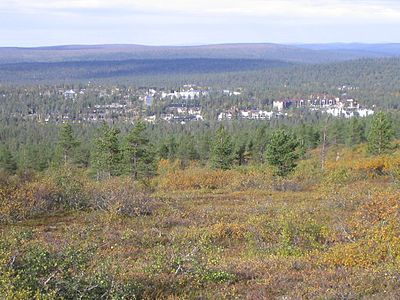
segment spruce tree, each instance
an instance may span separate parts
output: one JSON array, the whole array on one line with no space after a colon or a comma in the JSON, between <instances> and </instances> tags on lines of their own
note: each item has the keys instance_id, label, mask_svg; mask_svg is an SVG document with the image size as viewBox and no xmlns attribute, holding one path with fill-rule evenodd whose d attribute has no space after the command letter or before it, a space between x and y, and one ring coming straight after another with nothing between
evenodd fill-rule
<instances>
[{"instance_id":1,"label":"spruce tree","mask_svg":"<svg viewBox=\"0 0 400 300\"><path fill-rule=\"evenodd\" d=\"M238 140L236 145L235 148L234 155L235 153L235 158L237 162L238 165L241 166L245 164L246 162L246 144L247 144L245 140Z\"/></svg>"},{"instance_id":2,"label":"spruce tree","mask_svg":"<svg viewBox=\"0 0 400 300\"><path fill-rule=\"evenodd\" d=\"M135 180L152 177L156 174L156 167L157 169L156 160L156 152L150 142L149 138L147 137L145 124L142 122L138 122L130 132L126 139L126 143L124 151L125 158L129 165L129 170L132 177Z\"/></svg>"},{"instance_id":3,"label":"spruce tree","mask_svg":"<svg viewBox=\"0 0 400 300\"><path fill-rule=\"evenodd\" d=\"M222 125L217 131L214 140L211 153L211 166L216 169L226 170L231 168L233 164L234 159L233 150L233 145L231 139L231 137Z\"/></svg>"},{"instance_id":4,"label":"spruce tree","mask_svg":"<svg viewBox=\"0 0 400 300\"><path fill-rule=\"evenodd\" d=\"M246 146L246 150L244 154L245 160L247 161L251 161L253 160L255 155L254 150L255 146L254 145L253 139L250 139Z\"/></svg>"},{"instance_id":5,"label":"spruce tree","mask_svg":"<svg viewBox=\"0 0 400 300\"><path fill-rule=\"evenodd\" d=\"M365 141L365 129L362 122L357 118L352 118L349 123L346 138L346 144L349 146L354 146L359 144Z\"/></svg>"},{"instance_id":6,"label":"spruce tree","mask_svg":"<svg viewBox=\"0 0 400 300\"><path fill-rule=\"evenodd\" d=\"M38 171L42 171L48 168L49 164L50 156L48 152L48 148L49 146L41 144L27 144L22 151L23 155L22 156L21 167L24 169L30 169Z\"/></svg>"},{"instance_id":7,"label":"spruce tree","mask_svg":"<svg viewBox=\"0 0 400 300\"><path fill-rule=\"evenodd\" d=\"M92 159L93 165L96 170L98 179L105 177L115 176L120 174L120 166L122 157L121 152L119 141L119 135L120 131L118 129L109 127L105 122L100 130L99 136L95 139L94 144L95 148L92 155Z\"/></svg>"},{"instance_id":8,"label":"spruce tree","mask_svg":"<svg viewBox=\"0 0 400 300\"><path fill-rule=\"evenodd\" d=\"M391 149L391 143L394 137L394 132L392 123L390 118L383 112L379 112L373 117L371 126L370 131L368 137L368 153L375 155L380 155L385 153Z\"/></svg>"},{"instance_id":9,"label":"spruce tree","mask_svg":"<svg viewBox=\"0 0 400 300\"><path fill-rule=\"evenodd\" d=\"M267 134L267 128L266 126L262 126L256 130L254 142L251 148L254 151L251 155L256 162L258 162L262 163L265 161L264 156L267 144L267 139L268 141Z\"/></svg>"},{"instance_id":10,"label":"spruce tree","mask_svg":"<svg viewBox=\"0 0 400 300\"><path fill-rule=\"evenodd\" d=\"M161 158L171 160L171 161L176 159L177 154L178 150L178 144L177 144L174 136L172 135L170 135L164 143L162 143L159 149L159 153Z\"/></svg>"},{"instance_id":11,"label":"spruce tree","mask_svg":"<svg viewBox=\"0 0 400 300\"><path fill-rule=\"evenodd\" d=\"M67 163L72 157L76 148L79 144L74 135L72 127L69 123L67 123L62 125L59 132L59 138L58 145L62 153L64 164L68 164Z\"/></svg>"},{"instance_id":12,"label":"spruce tree","mask_svg":"<svg viewBox=\"0 0 400 300\"><path fill-rule=\"evenodd\" d=\"M196 148L196 143L193 136L189 134L182 137L179 143L179 146L177 151L177 155L179 159L183 161L198 160L199 158L199 154Z\"/></svg>"},{"instance_id":13,"label":"spruce tree","mask_svg":"<svg viewBox=\"0 0 400 300\"><path fill-rule=\"evenodd\" d=\"M315 128L315 125L307 125L305 131L305 139L306 143L305 144L306 148L311 149L313 149L317 147L320 143L321 136L318 128Z\"/></svg>"},{"instance_id":14,"label":"spruce tree","mask_svg":"<svg viewBox=\"0 0 400 300\"><path fill-rule=\"evenodd\" d=\"M344 124L339 118L332 123L330 125L328 129L328 138L331 144L336 146L342 144L344 144L345 140L345 131Z\"/></svg>"},{"instance_id":15,"label":"spruce tree","mask_svg":"<svg viewBox=\"0 0 400 300\"><path fill-rule=\"evenodd\" d=\"M281 177L284 177L294 170L297 165L296 161L298 160L299 156L298 149L299 143L295 137L290 133L288 133L283 130L279 130L273 133L267 146L266 155L266 159L270 165L272 165L275 169L274 174Z\"/></svg>"},{"instance_id":16,"label":"spruce tree","mask_svg":"<svg viewBox=\"0 0 400 300\"><path fill-rule=\"evenodd\" d=\"M198 148L200 160L204 163L207 163L209 160L211 155L212 139L212 134L208 131L207 130L198 140Z\"/></svg>"},{"instance_id":17,"label":"spruce tree","mask_svg":"<svg viewBox=\"0 0 400 300\"><path fill-rule=\"evenodd\" d=\"M8 148L3 148L0 154L0 169L4 169L3 170L12 174L14 174L15 173L17 169L17 165L16 161L11 152Z\"/></svg>"},{"instance_id":18,"label":"spruce tree","mask_svg":"<svg viewBox=\"0 0 400 300\"><path fill-rule=\"evenodd\" d=\"M198 154L196 142L193 136L193 135L190 134L187 138L186 141L186 153L187 159L192 160L198 160L200 157L199 152Z\"/></svg>"}]
</instances>

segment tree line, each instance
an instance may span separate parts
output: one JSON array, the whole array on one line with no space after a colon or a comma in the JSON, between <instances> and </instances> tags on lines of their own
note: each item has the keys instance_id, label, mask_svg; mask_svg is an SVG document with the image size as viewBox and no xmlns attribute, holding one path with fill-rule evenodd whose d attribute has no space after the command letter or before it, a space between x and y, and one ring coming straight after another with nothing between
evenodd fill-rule
<instances>
[{"instance_id":1,"label":"tree line","mask_svg":"<svg viewBox=\"0 0 400 300\"><path fill-rule=\"evenodd\" d=\"M91 139L84 140L80 138L72 125L68 123L61 125L58 131L54 151L47 150L49 143L25 145L19 153L14 153L10 147L6 145L0 148L0 169L13 173L25 169L33 169L39 171L65 164L71 164L84 168L90 168L97 179L130 174L134 180L149 178L156 174L157 164L160 159L179 160L183 169L192 161L197 161L212 168L225 170L242 165L267 163L273 167L277 176L286 176L295 168L298 160L305 154L308 149L345 144L352 146L367 142L370 155L380 155L391 151L397 130L390 115L380 112L370 119L335 120L325 125L301 124L297 126L281 126L274 128L266 126L252 127L250 122L246 127L241 123L232 123L220 124L212 129L206 130L202 127L195 129L185 128L178 133L166 130L161 131L152 125L138 122L131 128L121 128L105 123L91 134ZM18 160L17 156L24 156L24 161Z\"/></svg>"}]
</instances>

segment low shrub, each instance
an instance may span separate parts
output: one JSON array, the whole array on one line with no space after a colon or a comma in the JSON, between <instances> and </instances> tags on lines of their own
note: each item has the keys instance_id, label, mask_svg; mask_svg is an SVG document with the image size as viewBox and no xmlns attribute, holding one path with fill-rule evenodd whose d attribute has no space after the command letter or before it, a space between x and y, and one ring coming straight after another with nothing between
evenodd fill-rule
<instances>
[{"instance_id":1,"label":"low shrub","mask_svg":"<svg viewBox=\"0 0 400 300\"><path fill-rule=\"evenodd\" d=\"M253 189L263 190L264 189L270 189L273 182L273 177L272 170L265 167L258 167L248 166L250 167L240 168L235 170L231 177L230 188L237 191L243 191Z\"/></svg>"},{"instance_id":2,"label":"low shrub","mask_svg":"<svg viewBox=\"0 0 400 300\"><path fill-rule=\"evenodd\" d=\"M183 170L177 170L166 174L159 179L159 187L164 190L187 190L206 189L210 189L210 190L223 188L228 186L232 179L234 172L230 171L214 170L197 168L193 168L182 171Z\"/></svg>"},{"instance_id":3,"label":"low shrub","mask_svg":"<svg viewBox=\"0 0 400 300\"><path fill-rule=\"evenodd\" d=\"M0 250L0 293L3 299L117 299L139 299L143 293L143 285L136 281L124 282L116 279L116 275L111 272L108 264L103 262L96 262L96 248L79 248L69 247L55 251L41 245L33 243L26 246L21 245L17 252L11 253L12 249L3 244Z\"/></svg>"},{"instance_id":4,"label":"low shrub","mask_svg":"<svg viewBox=\"0 0 400 300\"><path fill-rule=\"evenodd\" d=\"M352 229L346 244L340 243L334 246L328 251L324 257L324 262L335 266L356 267L368 267L385 264L397 264L400 260L400 209L400 193L386 192L374 192L369 198L364 200L351 215L346 222L345 226Z\"/></svg>"},{"instance_id":5,"label":"low shrub","mask_svg":"<svg viewBox=\"0 0 400 300\"><path fill-rule=\"evenodd\" d=\"M304 188L302 184L297 181L288 179L276 178L273 183L272 185L272 189L276 191L286 192L290 191L291 192L298 192L303 190Z\"/></svg>"},{"instance_id":6,"label":"low shrub","mask_svg":"<svg viewBox=\"0 0 400 300\"><path fill-rule=\"evenodd\" d=\"M89 199L85 188L88 183L88 179L82 171L76 168L65 167L58 170L52 174L51 172L48 176L52 176L52 179L58 190L58 194L56 200L56 206L66 209L80 209L87 208Z\"/></svg>"},{"instance_id":7,"label":"low shrub","mask_svg":"<svg viewBox=\"0 0 400 300\"><path fill-rule=\"evenodd\" d=\"M38 178L33 178L31 182L23 180L12 184L8 184L0 188L0 222L7 222L23 220L41 213L59 210L83 209L88 207L88 199L86 191L87 180L83 174L69 168L63 168L56 172L49 172Z\"/></svg>"},{"instance_id":8,"label":"low shrub","mask_svg":"<svg viewBox=\"0 0 400 300\"><path fill-rule=\"evenodd\" d=\"M154 207L154 202L146 191L147 187L143 187L129 178L113 178L99 182L94 182L89 179L81 171L70 168L66 168L55 172L53 171L31 181L24 181L0 187L0 223L18 221L33 217L39 214L48 212L90 209L107 211L117 215L131 216L150 215Z\"/></svg>"},{"instance_id":9,"label":"low shrub","mask_svg":"<svg viewBox=\"0 0 400 300\"><path fill-rule=\"evenodd\" d=\"M326 237L326 233L323 226L315 222L314 220L296 221L287 218L280 224L279 243L277 252L281 255L286 256L298 256L305 253L315 250L322 249L325 242Z\"/></svg>"},{"instance_id":10,"label":"low shrub","mask_svg":"<svg viewBox=\"0 0 400 300\"><path fill-rule=\"evenodd\" d=\"M219 222L211 227L207 232L209 237L213 242L224 243L231 243L244 240L246 236L247 232L246 228L242 225L237 223L231 223Z\"/></svg>"},{"instance_id":11,"label":"low shrub","mask_svg":"<svg viewBox=\"0 0 400 300\"><path fill-rule=\"evenodd\" d=\"M93 184L90 189L90 201L89 203L92 208L109 212L113 214L127 216L131 216L150 215L154 208L154 200L135 182L129 178L112 178L108 180Z\"/></svg>"}]
</instances>

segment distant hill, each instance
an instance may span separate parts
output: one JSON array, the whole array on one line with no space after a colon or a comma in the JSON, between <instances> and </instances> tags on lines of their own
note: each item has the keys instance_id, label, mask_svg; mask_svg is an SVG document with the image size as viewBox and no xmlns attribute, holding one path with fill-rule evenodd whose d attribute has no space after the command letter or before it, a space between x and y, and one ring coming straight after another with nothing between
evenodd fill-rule
<instances>
[{"instance_id":1,"label":"distant hill","mask_svg":"<svg viewBox=\"0 0 400 300\"><path fill-rule=\"evenodd\" d=\"M319 51L325 51L341 53L347 54L352 53L358 55L362 55L365 57L375 57L396 56L400 56L400 43L376 44L349 43L331 43L329 44L309 44L297 45L295 46L304 49Z\"/></svg>"},{"instance_id":2,"label":"distant hill","mask_svg":"<svg viewBox=\"0 0 400 300\"><path fill-rule=\"evenodd\" d=\"M196 74L225 73L243 71L266 70L264 69L292 66L291 63L273 60L247 59L218 59L196 58L183 58L181 59L144 59L109 61L88 61L44 62L32 62L0 64L0 83L50 82L57 81L69 81L119 78L124 77L133 78L141 76L153 76L186 74L184 75Z\"/></svg>"},{"instance_id":3,"label":"distant hill","mask_svg":"<svg viewBox=\"0 0 400 300\"><path fill-rule=\"evenodd\" d=\"M100 60L109 61L139 59L171 59L194 58L221 59L252 59L275 60L298 63L324 63L349 60L367 57L380 57L400 55L400 44L365 45L361 44L330 44L324 45L320 44L304 45L283 45L262 43L264 44L227 44L196 46L154 46L132 45L75 45L29 48L0 48L0 63L39 62L89 61L96 61Z\"/></svg>"}]
</instances>

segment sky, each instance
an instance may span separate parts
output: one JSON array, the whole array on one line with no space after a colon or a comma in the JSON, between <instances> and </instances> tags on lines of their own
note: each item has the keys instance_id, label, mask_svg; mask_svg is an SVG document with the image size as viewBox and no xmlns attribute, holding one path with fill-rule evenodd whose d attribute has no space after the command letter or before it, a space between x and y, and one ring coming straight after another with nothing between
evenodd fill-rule
<instances>
[{"instance_id":1,"label":"sky","mask_svg":"<svg viewBox=\"0 0 400 300\"><path fill-rule=\"evenodd\" d=\"M82 44L133 44L156 45L192 45L226 43L281 43L285 44L306 43L356 42L367 43L400 42L400 0L216 0L0 0L0 46L40 46Z\"/></svg>"}]
</instances>

